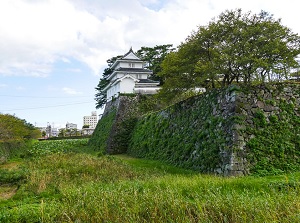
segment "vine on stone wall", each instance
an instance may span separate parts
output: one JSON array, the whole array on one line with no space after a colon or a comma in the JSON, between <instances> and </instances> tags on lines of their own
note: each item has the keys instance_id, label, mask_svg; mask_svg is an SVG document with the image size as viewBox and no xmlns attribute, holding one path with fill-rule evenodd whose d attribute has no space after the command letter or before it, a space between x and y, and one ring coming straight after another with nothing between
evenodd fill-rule
<instances>
[{"instance_id":1,"label":"vine on stone wall","mask_svg":"<svg viewBox=\"0 0 300 223\"><path fill-rule=\"evenodd\" d=\"M108 114L104 116L99 120L95 130L94 131L89 141L89 146L91 146L95 151L99 151L100 154L102 154L106 153L107 148L107 144L110 134L113 124L115 120L116 114L116 109L112 109Z\"/></svg>"},{"instance_id":2,"label":"vine on stone wall","mask_svg":"<svg viewBox=\"0 0 300 223\"><path fill-rule=\"evenodd\" d=\"M249 162L251 163L251 173L261 175L268 175L300 170L300 117L294 112L294 103L281 100L279 106L281 110L279 114L266 117L262 111L255 114L254 123L254 128L248 128L249 134L253 134L254 137L247 142Z\"/></svg>"},{"instance_id":3,"label":"vine on stone wall","mask_svg":"<svg viewBox=\"0 0 300 223\"><path fill-rule=\"evenodd\" d=\"M191 98L159 112L148 115L138 121L129 146L129 153L135 156L163 160L169 163L198 170L202 172L210 172L225 173L229 170L234 174L249 173L262 175L279 173L300 170L300 117L299 113L300 87L296 85L277 84L275 85L245 86L231 86L226 89L209 92L201 96Z\"/></svg>"},{"instance_id":4,"label":"vine on stone wall","mask_svg":"<svg viewBox=\"0 0 300 223\"><path fill-rule=\"evenodd\" d=\"M128 153L135 156L162 160L174 165L184 167L190 168L204 172L213 172L220 167L221 160L220 151L225 146L226 142L225 132L222 130L227 121L220 117L211 115L212 111L216 104L216 94L211 93L209 97L202 97L201 100L197 96L158 112L149 114L138 121L134 130L129 146Z\"/></svg>"},{"instance_id":5,"label":"vine on stone wall","mask_svg":"<svg viewBox=\"0 0 300 223\"><path fill-rule=\"evenodd\" d=\"M111 153L128 153L134 156L162 160L174 165L193 169L203 172L212 172L227 175L240 175L249 173L263 175L280 173L300 170L300 85L278 84L276 85L242 86L231 86L225 89L216 89L199 96L193 97L162 110L141 116L141 100L131 96L120 100L118 111L108 112L99 122L90 143L94 148L102 153L106 151L109 143ZM154 106L148 101L142 104L147 111Z\"/></svg>"}]
</instances>

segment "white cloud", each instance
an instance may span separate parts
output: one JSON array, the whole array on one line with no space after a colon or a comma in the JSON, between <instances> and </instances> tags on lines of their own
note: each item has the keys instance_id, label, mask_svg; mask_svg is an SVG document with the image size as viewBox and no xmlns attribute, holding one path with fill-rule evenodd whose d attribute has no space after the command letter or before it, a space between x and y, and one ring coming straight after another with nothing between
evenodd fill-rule
<instances>
[{"instance_id":1,"label":"white cloud","mask_svg":"<svg viewBox=\"0 0 300 223\"><path fill-rule=\"evenodd\" d=\"M50 73L53 64L62 54L64 58L71 57L83 57L90 54L88 45L85 39L93 39L94 32L98 29L99 21L94 16L84 11L79 11L74 8L71 3L65 0L55 0L32 2L34 1L14 0L9 1L1 1L0 6L0 41L5 44L0 44L0 71L2 75L45 76ZM82 33L80 37L77 33Z\"/></svg>"},{"instance_id":2,"label":"white cloud","mask_svg":"<svg viewBox=\"0 0 300 223\"><path fill-rule=\"evenodd\" d=\"M62 88L63 92L69 95L78 95L83 93L78 91L77 91L74 89L66 87Z\"/></svg>"},{"instance_id":3,"label":"white cloud","mask_svg":"<svg viewBox=\"0 0 300 223\"><path fill-rule=\"evenodd\" d=\"M68 58L64 57L62 57L61 60L65 63L71 63L71 62Z\"/></svg>"},{"instance_id":4,"label":"white cloud","mask_svg":"<svg viewBox=\"0 0 300 223\"><path fill-rule=\"evenodd\" d=\"M289 5L297 5L297 0L288 0L284 5L281 1L261 0L244 1L236 0L139 0L113 0L107 1L89 0L10 0L0 2L0 75L11 76L27 76L44 77L50 74L56 62L60 60L71 66L72 61L79 61L88 65L94 74L101 74L107 59L113 56L126 53L130 46L137 50L142 46L152 46L160 44L169 44L179 45L199 25L206 25L214 17L218 16L223 10L241 8L246 11L251 10L256 13L262 9L275 14L276 18L283 17L283 23L292 28L294 32L299 32L298 20L294 17L298 15L297 8Z\"/></svg>"},{"instance_id":5,"label":"white cloud","mask_svg":"<svg viewBox=\"0 0 300 223\"><path fill-rule=\"evenodd\" d=\"M0 84L0 88L5 88L9 86L6 84Z\"/></svg>"}]
</instances>

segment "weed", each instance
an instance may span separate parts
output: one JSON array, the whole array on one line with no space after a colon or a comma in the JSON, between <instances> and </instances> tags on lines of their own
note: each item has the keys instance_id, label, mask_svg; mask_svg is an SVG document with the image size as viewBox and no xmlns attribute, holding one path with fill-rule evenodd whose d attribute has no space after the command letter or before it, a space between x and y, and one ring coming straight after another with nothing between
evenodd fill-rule
<instances>
[{"instance_id":1,"label":"weed","mask_svg":"<svg viewBox=\"0 0 300 223\"><path fill-rule=\"evenodd\" d=\"M269 177L255 177L251 176L238 178L225 178L199 174L195 172L178 168L156 161L138 159L122 155L116 156L104 156L98 157L90 154L78 153L56 153L39 157L33 160L26 161L23 165L27 172L27 181L24 181L17 192L12 198L0 201L0 222L299 222L299 216L298 211L300 207L300 187L299 183L300 173Z\"/></svg>"}]
</instances>

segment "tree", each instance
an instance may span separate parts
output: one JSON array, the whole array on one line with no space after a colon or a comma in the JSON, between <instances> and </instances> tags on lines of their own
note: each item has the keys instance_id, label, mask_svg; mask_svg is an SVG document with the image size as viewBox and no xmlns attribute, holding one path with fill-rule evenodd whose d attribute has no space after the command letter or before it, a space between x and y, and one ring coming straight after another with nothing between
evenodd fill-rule
<instances>
[{"instance_id":1,"label":"tree","mask_svg":"<svg viewBox=\"0 0 300 223\"><path fill-rule=\"evenodd\" d=\"M65 131L66 136L69 136L70 138L71 134L71 129L66 129L66 133Z\"/></svg>"},{"instance_id":2,"label":"tree","mask_svg":"<svg viewBox=\"0 0 300 223\"><path fill-rule=\"evenodd\" d=\"M58 136L61 137L65 137L66 135L66 129L65 128L61 128L60 130L59 128L59 132Z\"/></svg>"},{"instance_id":3,"label":"tree","mask_svg":"<svg viewBox=\"0 0 300 223\"><path fill-rule=\"evenodd\" d=\"M39 130L25 120L8 114L0 114L0 141L24 141L30 139L34 139L39 138L41 134Z\"/></svg>"},{"instance_id":4,"label":"tree","mask_svg":"<svg viewBox=\"0 0 300 223\"><path fill-rule=\"evenodd\" d=\"M164 45L157 45L153 47L142 47L138 50L136 54L144 61L146 62L146 64L145 68L149 69L153 71L153 75L148 78L157 81L161 81L161 78L156 75L161 71L161 64L165 57L171 52L175 50L175 49L172 44L166 44Z\"/></svg>"},{"instance_id":5,"label":"tree","mask_svg":"<svg viewBox=\"0 0 300 223\"><path fill-rule=\"evenodd\" d=\"M70 132L70 136L76 136L78 131L77 132L77 128L72 128Z\"/></svg>"},{"instance_id":6,"label":"tree","mask_svg":"<svg viewBox=\"0 0 300 223\"><path fill-rule=\"evenodd\" d=\"M162 71L158 74L162 79L163 83L161 90L159 91L158 98L168 103L173 103L179 100L184 99L183 95L191 89L194 89L202 85L201 76L196 69L196 65L199 59L199 52L200 54L199 46L197 49L195 42L197 41L188 41L187 43L183 43L179 46L177 51L169 53L161 63Z\"/></svg>"},{"instance_id":7,"label":"tree","mask_svg":"<svg viewBox=\"0 0 300 223\"><path fill-rule=\"evenodd\" d=\"M107 60L108 67L104 69L104 71L102 77L101 77L97 86L95 89L97 92L95 95L96 105L96 109L101 108L105 105L107 100L107 95L105 90L104 92L105 87L109 84L109 80L107 78L111 75L113 71L111 68L111 67L117 59L123 57L121 56L116 56L118 57L113 57Z\"/></svg>"},{"instance_id":8,"label":"tree","mask_svg":"<svg viewBox=\"0 0 300 223\"><path fill-rule=\"evenodd\" d=\"M179 46L177 51L171 54L167 55L162 64L162 70L158 75L163 79L165 83L160 93L161 97L170 100L170 97L177 97L188 90L197 87L215 88L221 86L226 86L234 82L239 83L250 84L254 82L262 82L287 79L290 73L290 70L299 67L296 57L300 52L300 37L296 34L292 33L290 29L282 25L280 19L276 20L268 13L263 11L257 15L250 12L243 14L241 8L233 11L226 11L213 20L206 26L200 26L197 30L187 37L186 41Z\"/></svg>"}]
</instances>

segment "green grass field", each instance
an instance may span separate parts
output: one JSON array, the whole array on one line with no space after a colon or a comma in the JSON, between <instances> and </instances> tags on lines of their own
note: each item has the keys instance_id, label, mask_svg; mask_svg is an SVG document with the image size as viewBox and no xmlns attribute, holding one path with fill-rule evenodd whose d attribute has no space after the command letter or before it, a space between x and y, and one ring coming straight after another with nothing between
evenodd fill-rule
<instances>
[{"instance_id":1,"label":"green grass field","mask_svg":"<svg viewBox=\"0 0 300 223\"><path fill-rule=\"evenodd\" d=\"M155 161L137 159L123 155L117 156L98 156L86 146L85 142L77 141L72 147L61 142L57 144L59 148L53 147L53 152L42 153L43 147L51 148L46 145L35 145L38 151L31 150L32 156L25 159L13 160L0 166L0 222L300 222L300 173L294 173L286 175L263 177L256 177L252 176L235 178L226 178L214 176L204 175L191 171L177 168Z\"/></svg>"}]
</instances>

